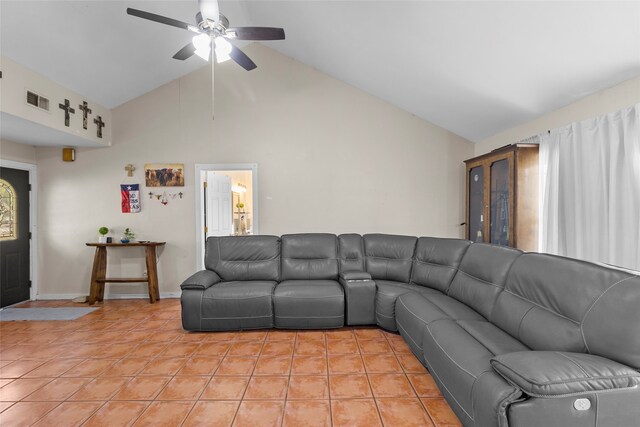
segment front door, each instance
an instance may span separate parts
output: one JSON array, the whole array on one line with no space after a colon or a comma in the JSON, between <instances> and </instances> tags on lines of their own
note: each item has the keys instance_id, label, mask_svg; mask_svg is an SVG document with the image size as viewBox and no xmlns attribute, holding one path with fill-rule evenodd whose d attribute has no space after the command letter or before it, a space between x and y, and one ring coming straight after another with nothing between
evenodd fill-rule
<instances>
[{"instance_id":1,"label":"front door","mask_svg":"<svg viewBox=\"0 0 640 427\"><path fill-rule=\"evenodd\" d=\"M29 180L29 172L10 168L0 167L0 308L30 299L30 249L29 196L30 187Z\"/></svg>"}]
</instances>

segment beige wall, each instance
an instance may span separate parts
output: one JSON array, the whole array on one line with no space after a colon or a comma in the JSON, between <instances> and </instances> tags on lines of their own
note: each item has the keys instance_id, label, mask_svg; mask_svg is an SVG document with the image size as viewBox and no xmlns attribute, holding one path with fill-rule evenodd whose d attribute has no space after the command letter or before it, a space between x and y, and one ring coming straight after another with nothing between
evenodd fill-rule
<instances>
[{"instance_id":1,"label":"beige wall","mask_svg":"<svg viewBox=\"0 0 640 427\"><path fill-rule=\"evenodd\" d=\"M161 253L159 267L161 292L178 292L180 282L195 270L195 211L194 164L199 163L258 163L261 234L308 232L378 232L460 237L464 206L463 160L474 155L473 144L455 135L256 43L245 48L260 68L248 73L229 62L216 67L216 120L211 121L209 71L208 67L168 84L113 110L113 147L78 150L75 163L62 163L58 149L38 148L38 160L40 199L40 278L40 295L87 293L93 253L83 243L97 239L97 228L102 225L115 229L117 237L127 225L137 232L139 239L167 240L167 246ZM171 200L166 207L145 195L150 190L142 187L143 212L139 214L121 214L119 188L127 162L137 166L135 181L143 184L143 164L150 162L184 162L186 171L185 198ZM140 275L141 253L135 248L112 252L110 275ZM144 292L143 285L123 286L109 285L110 293Z\"/></svg>"},{"instance_id":2,"label":"beige wall","mask_svg":"<svg viewBox=\"0 0 640 427\"><path fill-rule=\"evenodd\" d=\"M29 145L21 144L5 140L0 140L0 159L35 164L36 162L36 151L35 147Z\"/></svg>"},{"instance_id":3,"label":"beige wall","mask_svg":"<svg viewBox=\"0 0 640 427\"><path fill-rule=\"evenodd\" d=\"M475 148L475 155L480 155L502 146L517 142L528 137L578 121L601 115L627 107L640 102L640 76L589 96L569 105L544 115L534 120L507 130L484 140L477 144Z\"/></svg>"},{"instance_id":4,"label":"beige wall","mask_svg":"<svg viewBox=\"0 0 640 427\"><path fill-rule=\"evenodd\" d=\"M111 140L111 111L79 94L64 87L37 73L5 57L0 56L0 64L4 73L0 83L0 112L25 120L31 129L23 129L24 133L29 132L41 139L36 145L52 146L57 144L42 137L43 131L40 126L57 131L56 140L63 135L70 137L70 145L103 147L109 145ZM25 103L27 90L49 99L49 112ZM70 115L69 126L65 126L65 112L57 106L66 99L70 100L70 107L74 109L75 113ZM89 108L93 111L89 114L87 130L83 128L82 112L78 107L83 101L87 101ZM96 126L93 121L99 115L105 124L102 138L97 137ZM34 132L32 126L36 126L38 130ZM26 137L22 133L19 137Z\"/></svg>"}]
</instances>

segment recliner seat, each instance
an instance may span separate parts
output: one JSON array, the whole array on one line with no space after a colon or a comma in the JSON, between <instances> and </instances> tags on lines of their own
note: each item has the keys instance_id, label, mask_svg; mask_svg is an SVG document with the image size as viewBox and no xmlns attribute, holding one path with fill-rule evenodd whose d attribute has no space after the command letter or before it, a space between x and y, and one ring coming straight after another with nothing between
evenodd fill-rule
<instances>
[{"instance_id":1,"label":"recliner seat","mask_svg":"<svg viewBox=\"0 0 640 427\"><path fill-rule=\"evenodd\" d=\"M298 235L208 238L204 270L196 273L182 283L182 322L186 330L224 330L266 328L326 329L345 325L376 325L400 333L419 360L429 369L440 390L465 426L525 426L550 425L599 427L636 425L640 415L640 277L632 273L572 259L471 242L465 240L371 234L365 235L302 234Z\"/></svg>"},{"instance_id":2,"label":"recliner seat","mask_svg":"<svg viewBox=\"0 0 640 427\"><path fill-rule=\"evenodd\" d=\"M338 281L338 243L335 235L327 234L296 234L294 235L283 235L281 239L282 249L282 271L281 282L276 286L273 297L275 326L279 328L296 328L313 329L336 328L344 326L344 291Z\"/></svg>"}]
</instances>

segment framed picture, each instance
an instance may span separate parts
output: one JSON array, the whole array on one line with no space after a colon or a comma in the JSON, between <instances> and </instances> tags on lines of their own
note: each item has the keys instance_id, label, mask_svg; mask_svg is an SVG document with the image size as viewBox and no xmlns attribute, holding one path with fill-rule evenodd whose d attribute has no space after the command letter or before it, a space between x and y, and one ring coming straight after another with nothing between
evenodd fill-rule
<instances>
[{"instance_id":1,"label":"framed picture","mask_svg":"<svg viewBox=\"0 0 640 427\"><path fill-rule=\"evenodd\" d=\"M184 186L184 164L162 164L145 164L144 168L145 170L145 185L148 187L163 187Z\"/></svg>"}]
</instances>

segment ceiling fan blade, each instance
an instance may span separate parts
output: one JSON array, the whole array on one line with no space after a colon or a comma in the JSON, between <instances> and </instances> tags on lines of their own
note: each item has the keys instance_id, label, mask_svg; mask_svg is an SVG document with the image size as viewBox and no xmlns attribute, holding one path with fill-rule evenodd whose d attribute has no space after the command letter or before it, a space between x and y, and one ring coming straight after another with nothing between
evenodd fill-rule
<instances>
[{"instance_id":1,"label":"ceiling fan blade","mask_svg":"<svg viewBox=\"0 0 640 427\"><path fill-rule=\"evenodd\" d=\"M152 13L140 10L129 8L127 8L127 14L156 22L199 33L199 30L195 27L184 22Z\"/></svg>"},{"instance_id":2,"label":"ceiling fan blade","mask_svg":"<svg viewBox=\"0 0 640 427\"><path fill-rule=\"evenodd\" d=\"M265 27L231 27L226 30L227 37L231 39L246 40L281 40L285 39L285 33L283 28Z\"/></svg>"},{"instance_id":3,"label":"ceiling fan blade","mask_svg":"<svg viewBox=\"0 0 640 427\"><path fill-rule=\"evenodd\" d=\"M242 50L232 45L231 51L229 55L234 61L246 70L250 71L258 67Z\"/></svg>"},{"instance_id":4,"label":"ceiling fan blade","mask_svg":"<svg viewBox=\"0 0 640 427\"><path fill-rule=\"evenodd\" d=\"M173 57L174 59L181 60L185 60L191 57L195 53L196 49L192 42L186 45L176 53Z\"/></svg>"},{"instance_id":5,"label":"ceiling fan blade","mask_svg":"<svg viewBox=\"0 0 640 427\"><path fill-rule=\"evenodd\" d=\"M219 19L219 8L217 0L198 0L200 10L203 17L211 21L217 22Z\"/></svg>"}]
</instances>

